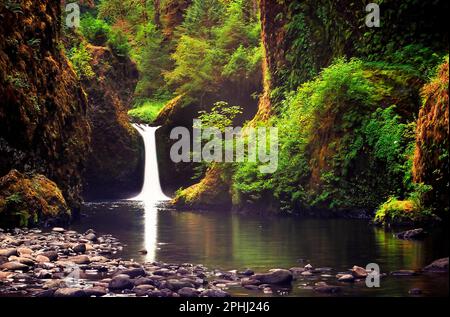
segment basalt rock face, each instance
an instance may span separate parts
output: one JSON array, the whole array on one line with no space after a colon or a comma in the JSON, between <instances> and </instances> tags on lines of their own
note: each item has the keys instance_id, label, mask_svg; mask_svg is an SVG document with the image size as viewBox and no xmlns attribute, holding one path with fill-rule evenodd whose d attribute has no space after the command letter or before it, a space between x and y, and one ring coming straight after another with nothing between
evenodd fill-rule
<instances>
[{"instance_id":1,"label":"basalt rock face","mask_svg":"<svg viewBox=\"0 0 450 317\"><path fill-rule=\"evenodd\" d=\"M144 147L143 142L137 131L131 125L127 114L138 78L138 72L136 66L129 59L117 56L108 47L88 46L88 49L92 56L91 64L95 75L92 79L82 81L88 95L89 103L89 117L92 127L92 152L87 162L84 197L85 199L104 198L125 198L139 192L142 182L144 155Z\"/></svg>"},{"instance_id":2,"label":"basalt rock face","mask_svg":"<svg viewBox=\"0 0 450 317\"><path fill-rule=\"evenodd\" d=\"M417 123L416 140L416 147L414 157L413 173L415 182L424 183L432 186L431 192L426 195L426 204L437 207L437 213L448 218L449 204L448 198L450 194L449 175L449 101L448 91L449 75L449 64L448 61L439 67L438 75L422 89L422 95L424 100L424 104L419 113L419 118Z\"/></svg>"},{"instance_id":3,"label":"basalt rock face","mask_svg":"<svg viewBox=\"0 0 450 317\"><path fill-rule=\"evenodd\" d=\"M75 212L81 203L81 175L85 165L85 155L89 152L90 128L87 118L87 99L74 71L60 47L60 22L61 10L59 2L44 0L40 1L1 1L0 7L0 176L6 175L12 168L22 172L38 173L57 183L69 205Z\"/></svg>"}]
</instances>

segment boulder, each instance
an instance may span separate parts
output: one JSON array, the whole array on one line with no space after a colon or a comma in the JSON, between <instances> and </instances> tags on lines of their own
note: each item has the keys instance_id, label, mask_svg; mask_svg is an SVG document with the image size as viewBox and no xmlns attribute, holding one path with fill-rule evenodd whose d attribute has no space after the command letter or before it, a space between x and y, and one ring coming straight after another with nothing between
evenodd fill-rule
<instances>
[{"instance_id":1,"label":"boulder","mask_svg":"<svg viewBox=\"0 0 450 317\"><path fill-rule=\"evenodd\" d=\"M129 276L124 274L120 274L115 276L114 276L109 283L108 287L109 289L114 291L128 289L132 289L134 288L134 284L131 280Z\"/></svg>"},{"instance_id":2,"label":"boulder","mask_svg":"<svg viewBox=\"0 0 450 317\"><path fill-rule=\"evenodd\" d=\"M422 239L427 235L423 228L419 228L417 229L409 230L401 232L396 234L396 237L400 239L410 240L417 239Z\"/></svg>"},{"instance_id":3,"label":"boulder","mask_svg":"<svg viewBox=\"0 0 450 317\"><path fill-rule=\"evenodd\" d=\"M9 262L5 263L0 266L0 269L11 271L27 271L29 270L29 266L18 262L12 261L14 262Z\"/></svg>"},{"instance_id":4,"label":"boulder","mask_svg":"<svg viewBox=\"0 0 450 317\"><path fill-rule=\"evenodd\" d=\"M194 288L188 287L184 287L180 289L179 289L177 293L182 297L198 297L198 291Z\"/></svg>"},{"instance_id":5,"label":"boulder","mask_svg":"<svg viewBox=\"0 0 450 317\"><path fill-rule=\"evenodd\" d=\"M428 272L448 272L449 270L449 257L445 258L442 258L435 261L430 264L423 269L423 271Z\"/></svg>"},{"instance_id":6,"label":"boulder","mask_svg":"<svg viewBox=\"0 0 450 317\"><path fill-rule=\"evenodd\" d=\"M356 278L366 278L368 275L367 271L363 268L358 266L353 266L352 271L353 276Z\"/></svg>"},{"instance_id":7,"label":"boulder","mask_svg":"<svg viewBox=\"0 0 450 317\"><path fill-rule=\"evenodd\" d=\"M265 284L288 284L292 282L293 278L293 274L289 270L281 269L277 269L268 273L260 274L255 274L250 277L251 280L257 280Z\"/></svg>"},{"instance_id":8,"label":"boulder","mask_svg":"<svg viewBox=\"0 0 450 317\"><path fill-rule=\"evenodd\" d=\"M87 296L84 290L83 290L79 288L60 288L55 291L54 294L55 297L85 297Z\"/></svg>"}]
</instances>

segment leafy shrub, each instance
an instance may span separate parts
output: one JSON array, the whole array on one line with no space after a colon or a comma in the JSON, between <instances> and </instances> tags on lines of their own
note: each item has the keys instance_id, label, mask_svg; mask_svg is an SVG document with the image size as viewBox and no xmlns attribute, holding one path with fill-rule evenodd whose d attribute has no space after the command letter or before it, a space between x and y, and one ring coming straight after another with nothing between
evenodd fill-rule
<instances>
[{"instance_id":1,"label":"leafy shrub","mask_svg":"<svg viewBox=\"0 0 450 317\"><path fill-rule=\"evenodd\" d=\"M167 102L167 100L140 100L135 106L135 107L128 112L129 116L135 119L148 123L152 123L155 119L160 111L164 106Z\"/></svg>"},{"instance_id":2,"label":"leafy shrub","mask_svg":"<svg viewBox=\"0 0 450 317\"><path fill-rule=\"evenodd\" d=\"M81 19L80 24L80 30L84 37L91 43L95 45L104 45L108 40L109 35L110 31L110 27L104 20L98 19L88 14Z\"/></svg>"},{"instance_id":3,"label":"leafy shrub","mask_svg":"<svg viewBox=\"0 0 450 317\"><path fill-rule=\"evenodd\" d=\"M116 55L121 56L128 56L131 48L129 43L128 38L124 32L117 28L112 28L109 33L107 43L109 45Z\"/></svg>"},{"instance_id":4,"label":"leafy shrub","mask_svg":"<svg viewBox=\"0 0 450 317\"><path fill-rule=\"evenodd\" d=\"M89 52L88 52L84 43L80 43L79 45L72 48L69 52L68 56L79 78L84 79L89 79L94 78L95 74L90 64L92 57Z\"/></svg>"}]
</instances>

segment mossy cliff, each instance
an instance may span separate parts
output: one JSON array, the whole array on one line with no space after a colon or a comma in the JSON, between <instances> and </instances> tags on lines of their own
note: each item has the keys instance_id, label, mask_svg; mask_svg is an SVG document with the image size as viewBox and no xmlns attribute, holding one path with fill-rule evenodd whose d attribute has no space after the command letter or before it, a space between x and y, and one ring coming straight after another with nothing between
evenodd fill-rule
<instances>
[{"instance_id":1,"label":"mossy cliff","mask_svg":"<svg viewBox=\"0 0 450 317\"><path fill-rule=\"evenodd\" d=\"M75 73L64 53L60 44L61 31L61 10L59 2L46 0L40 1L1 1L0 7L1 22L0 27L0 175L7 175L11 169L16 169L20 172L39 173L58 184L68 205L75 211L80 207L82 186L82 175L85 165L85 155L89 152L90 128L87 118L87 98Z\"/></svg>"},{"instance_id":2,"label":"mossy cliff","mask_svg":"<svg viewBox=\"0 0 450 317\"><path fill-rule=\"evenodd\" d=\"M370 28L365 25L365 6L369 1L294 1L260 0L262 40L264 47L264 92L260 99L258 112L250 125L278 126L280 138L279 166L275 174L260 174L258 164L248 163L230 165L231 173L206 173L205 181L179 192L175 202L189 201L189 205L206 206L201 197L208 197L217 190L213 187L199 185L214 184L221 179L229 185L234 209L317 214L319 210L350 215L349 210L357 210L367 216L373 215L376 209L386 201L416 200L416 204L443 209L448 208L448 202L441 199L448 190L448 181L444 171L448 172L447 139L448 101L445 97L445 75L440 74L440 85L435 79L425 86L448 51L448 37L441 17L448 5L443 1L429 3L406 0L401 6L395 1L387 1L380 5L383 28ZM439 177L433 178L433 171L439 171ZM427 196L428 184L434 188ZM428 167L426 160L434 162ZM409 207L413 204L396 204ZM422 99L426 105L421 109ZM426 206L426 214L431 210ZM215 175L216 181L210 179Z\"/></svg>"},{"instance_id":3,"label":"mossy cliff","mask_svg":"<svg viewBox=\"0 0 450 317\"><path fill-rule=\"evenodd\" d=\"M127 57L118 56L108 47L87 45L87 50L92 58L90 62L94 75L89 78L84 78L82 82L88 95L89 105L89 117L92 127L92 151L88 158L85 182L84 198L126 198L133 194L139 192L142 183L144 152L142 139L130 123L127 113L130 107L133 94L139 76L135 64Z\"/></svg>"},{"instance_id":4,"label":"mossy cliff","mask_svg":"<svg viewBox=\"0 0 450 317\"><path fill-rule=\"evenodd\" d=\"M448 216L449 209L448 202L450 194L449 175L449 101L448 91L449 77L449 65L448 60L440 66L437 74L432 81L423 87L422 94L424 103L419 113L416 135L416 143L413 168L414 180L419 183L423 183L432 186L432 190L426 195L425 200L426 204L435 207L439 215Z\"/></svg>"}]
</instances>

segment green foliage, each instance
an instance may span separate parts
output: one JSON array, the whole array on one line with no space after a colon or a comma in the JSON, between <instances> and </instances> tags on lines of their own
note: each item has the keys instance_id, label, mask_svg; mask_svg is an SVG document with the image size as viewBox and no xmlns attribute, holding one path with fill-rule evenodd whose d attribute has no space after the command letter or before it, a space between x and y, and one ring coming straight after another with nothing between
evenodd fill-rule
<instances>
[{"instance_id":1,"label":"green foliage","mask_svg":"<svg viewBox=\"0 0 450 317\"><path fill-rule=\"evenodd\" d=\"M152 123L155 119L160 111L164 106L167 102L167 100L142 100L134 106L135 107L128 112L129 116L135 119L148 123Z\"/></svg>"},{"instance_id":2,"label":"green foliage","mask_svg":"<svg viewBox=\"0 0 450 317\"><path fill-rule=\"evenodd\" d=\"M210 0L206 1L194 0L192 4L187 11L185 20L178 30L179 38L175 52L171 55L175 65L173 70L166 73L165 77L169 86L175 88L178 94L185 94L194 99L200 99L207 93L219 92L225 79L237 85L243 81L252 82L261 78L258 72L260 72L262 57L262 49L260 43L260 24L257 18L257 13L252 11L251 6L248 1L234 0L227 3L219 0Z\"/></svg>"},{"instance_id":3,"label":"green foliage","mask_svg":"<svg viewBox=\"0 0 450 317\"><path fill-rule=\"evenodd\" d=\"M266 204L267 196L272 196L270 200L279 202L278 209L287 212L312 207L337 209L356 208L376 208L381 201L394 194L400 194L411 185L411 150L414 144L414 124L405 122L396 106L382 106L386 97L393 93L393 89L399 89L391 78L403 77L402 72L379 69L375 69L359 60L346 61L338 58L330 67L324 69L316 79L305 83L295 92L288 93L280 106L280 114L269 123L279 128L279 169L272 175L265 175L258 172L258 165L253 163L238 164L234 177L234 188L241 200Z\"/></svg>"},{"instance_id":4,"label":"green foliage","mask_svg":"<svg viewBox=\"0 0 450 317\"><path fill-rule=\"evenodd\" d=\"M22 197L20 193L15 193L6 198L6 203L7 205L14 204L20 204L22 201Z\"/></svg>"},{"instance_id":5,"label":"green foliage","mask_svg":"<svg viewBox=\"0 0 450 317\"><path fill-rule=\"evenodd\" d=\"M115 28L112 28L109 33L108 38L107 44L109 45L116 55L121 56L128 56L130 52L131 48L127 37L124 33L124 32L119 29Z\"/></svg>"},{"instance_id":6,"label":"green foliage","mask_svg":"<svg viewBox=\"0 0 450 317\"><path fill-rule=\"evenodd\" d=\"M204 111L199 111L199 118L202 123L202 127L212 127L217 128L224 133L226 127L233 127L233 121L238 115L242 113L242 107L236 106L229 106L227 102L220 101L214 104L210 112Z\"/></svg>"},{"instance_id":7,"label":"green foliage","mask_svg":"<svg viewBox=\"0 0 450 317\"><path fill-rule=\"evenodd\" d=\"M136 97L148 97L160 93L165 90L165 85L163 73L169 68L170 60L169 52L163 43L163 37L161 33L154 24L153 22L148 22L146 25L139 26L135 40L136 45L133 50L133 56L137 63L141 76L140 80L136 88Z\"/></svg>"},{"instance_id":8,"label":"green foliage","mask_svg":"<svg viewBox=\"0 0 450 317\"><path fill-rule=\"evenodd\" d=\"M79 78L84 79L89 79L94 78L95 74L90 64L92 58L89 52L88 52L84 43L80 43L79 45L72 48L69 52L68 56Z\"/></svg>"},{"instance_id":9,"label":"green foliage","mask_svg":"<svg viewBox=\"0 0 450 317\"><path fill-rule=\"evenodd\" d=\"M432 189L431 186L420 184L415 184L415 189L408 197L406 200L400 200L396 197L390 197L387 201L380 205L376 212L374 219L374 222L380 224L394 224L419 223L429 221L435 217L432 209L426 208L423 202L424 196Z\"/></svg>"},{"instance_id":10,"label":"green foliage","mask_svg":"<svg viewBox=\"0 0 450 317\"><path fill-rule=\"evenodd\" d=\"M98 19L94 17L89 14L84 15L80 21L80 30L84 37L91 43L98 45L103 45L107 42L110 32L111 28L104 20Z\"/></svg>"}]
</instances>

